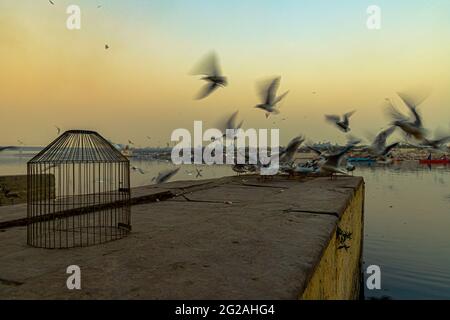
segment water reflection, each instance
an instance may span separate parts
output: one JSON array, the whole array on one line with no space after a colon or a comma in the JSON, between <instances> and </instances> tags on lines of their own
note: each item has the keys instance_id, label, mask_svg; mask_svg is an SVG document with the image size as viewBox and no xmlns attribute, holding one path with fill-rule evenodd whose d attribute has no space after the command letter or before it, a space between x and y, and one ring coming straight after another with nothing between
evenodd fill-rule
<instances>
[{"instance_id":1,"label":"water reflection","mask_svg":"<svg viewBox=\"0 0 450 320\"><path fill-rule=\"evenodd\" d=\"M364 176L367 191L366 198L364 262L366 267L372 264L379 265L382 271L382 291L366 291L366 296L379 298L386 296L396 299L450 299L450 235L448 231L450 224L450 200L449 195L450 167L446 166L427 167L412 162L398 164L391 167L358 168L356 174Z\"/></svg>"}]
</instances>

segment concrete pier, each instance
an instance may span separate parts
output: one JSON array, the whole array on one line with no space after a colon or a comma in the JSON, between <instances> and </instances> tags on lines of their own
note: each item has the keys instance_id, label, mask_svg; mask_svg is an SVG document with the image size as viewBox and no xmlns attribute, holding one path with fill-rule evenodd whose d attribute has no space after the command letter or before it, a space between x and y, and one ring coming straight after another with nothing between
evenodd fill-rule
<instances>
[{"instance_id":1,"label":"concrete pier","mask_svg":"<svg viewBox=\"0 0 450 320\"><path fill-rule=\"evenodd\" d=\"M360 177L317 178L291 178L278 176L262 182L258 176L242 176L200 181L183 181L132 189L132 232L127 238L92 247L60 250L37 249L26 246L26 204L0 207L0 299L312 299L355 299L359 296L361 268L364 200L364 182ZM81 269L81 290L68 290L66 268L70 265L78 265Z\"/></svg>"}]
</instances>

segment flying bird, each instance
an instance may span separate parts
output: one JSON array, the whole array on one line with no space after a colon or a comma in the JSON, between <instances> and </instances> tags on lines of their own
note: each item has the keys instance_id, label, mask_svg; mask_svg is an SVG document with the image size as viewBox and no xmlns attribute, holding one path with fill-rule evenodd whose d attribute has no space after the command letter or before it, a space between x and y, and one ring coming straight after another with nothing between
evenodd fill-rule
<instances>
[{"instance_id":1,"label":"flying bird","mask_svg":"<svg viewBox=\"0 0 450 320\"><path fill-rule=\"evenodd\" d=\"M140 168L135 166L131 166L131 168L133 171L137 171L141 174L145 174L144 170Z\"/></svg>"},{"instance_id":2,"label":"flying bird","mask_svg":"<svg viewBox=\"0 0 450 320\"><path fill-rule=\"evenodd\" d=\"M298 149L305 140L306 139L302 136L297 136L291 140L286 148L281 152L280 153L280 163L291 163L294 159L294 157Z\"/></svg>"},{"instance_id":3,"label":"flying bird","mask_svg":"<svg viewBox=\"0 0 450 320\"><path fill-rule=\"evenodd\" d=\"M313 146L309 145L306 146L306 147L315 153L321 158L326 154L325 152L320 150Z\"/></svg>"},{"instance_id":4,"label":"flying bird","mask_svg":"<svg viewBox=\"0 0 450 320\"><path fill-rule=\"evenodd\" d=\"M361 139L358 138L350 134L348 135L347 136L347 145L351 145L355 146L359 144L360 142L361 144Z\"/></svg>"},{"instance_id":5,"label":"flying bird","mask_svg":"<svg viewBox=\"0 0 450 320\"><path fill-rule=\"evenodd\" d=\"M349 121L350 117L357 111L352 111L345 114L341 117L337 115L325 115L325 119L329 122L333 124L339 129L344 132L348 132L351 131Z\"/></svg>"},{"instance_id":6,"label":"flying bird","mask_svg":"<svg viewBox=\"0 0 450 320\"><path fill-rule=\"evenodd\" d=\"M57 131L57 134L59 137L61 130L58 126L55 126L55 127Z\"/></svg>"},{"instance_id":7,"label":"flying bird","mask_svg":"<svg viewBox=\"0 0 450 320\"><path fill-rule=\"evenodd\" d=\"M159 173L156 177L152 178L152 181L155 181L156 184L160 184L166 182L176 174L180 169L181 168L177 168L175 169L171 169L165 170Z\"/></svg>"},{"instance_id":8,"label":"flying bird","mask_svg":"<svg viewBox=\"0 0 450 320\"><path fill-rule=\"evenodd\" d=\"M255 106L255 108L259 108L266 112L266 119L272 114L279 114L279 109L278 111L277 104L290 92L288 91L277 97L277 91L279 87L280 83L281 77L276 77L265 84L260 88L260 92L262 103Z\"/></svg>"},{"instance_id":9,"label":"flying bird","mask_svg":"<svg viewBox=\"0 0 450 320\"><path fill-rule=\"evenodd\" d=\"M387 140L393 133L396 129L396 125L382 131L377 135L372 143L368 148L369 154L376 157L383 156L387 155L392 149L398 145L398 143L395 143L388 146L386 144Z\"/></svg>"},{"instance_id":10,"label":"flying bird","mask_svg":"<svg viewBox=\"0 0 450 320\"><path fill-rule=\"evenodd\" d=\"M108 44L105 44L105 50L108 50L110 48Z\"/></svg>"},{"instance_id":11,"label":"flying bird","mask_svg":"<svg viewBox=\"0 0 450 320\"><path fill-rule=\"evenodd\" d=\"M49 0L49 3L53 5L54 5L54 2L51 0Z\"/></svg>"},{"instance_id":12,"label":"flying bird","mask_svg":"<svg viewBox=\"0 0 450 320\"><path fill-rule=\"evenodd\" d=\"M222 133L223 134L221 138L223 138L233 140L237 138L238 133L239 129L241 129L243 124L243 120L239 123L236 122L239 111L236 111L230 116L220 121L217 127Z\"/></svg>"},{"instance_id":13,"label":"flying bird","mask_svg":"<svg viewBox=\"0 0 450 320\"><path fill-rule=\"evenodd\" d=\"M206 84L197 96L196 99L199 100L203 99L207 97L213 92L220 87L225 87L228 83L227 78L222 75L221 69L219 65L218 59L215 53L211 53L205 58L201 62L197 68L190 74L195 75L202 75L201 80L205 80Z\"/></svg>"},{"instance_id":14,"label":"flying bird","mask_svg":"<svg viewBox=\"0 0 450 320\"><path fill-rule=\"evenodd\" d=\"M410 95L402 93L397 93L401 100L406 105L410 112L412 116L406 116L396 109L391 99L386 99L387 105L387 110L388 114L392 119L392 125L399 127L408 137L412 137L419 141L424 139L426 135L427 130L423 127L423 123L422 118L418 112L417 108L426 98L415 98Z\"/></svg>"},{"instance_id":15,"label":"flying bird","mask_svg":"<svg viewBox=\"0 0 450 320\"><path fill-rule=\"evenodd\" d=\"M347 154L348 152L354 148L354 145L350 144L343 148L342 150L332 154L327 155L323 155L324 160L323 158L319 163L319 172L326 174L330 174L331 178L332 178L334 174L338 173L346 175L346 172L339 168L341 160L342 160L343 156Z\"/></svg>"},{"instance_id":16,"label":"flying bird","mask_svg":"<svg viewBox=\"0 0 450 320\"><path fill-rule=\"evenodd\" d=\"M437 151L443 152L447 152L448 150L447 148L447 144L450 143L450 135L449 135L441 130L437 129L435 133L433 138L425 137L421 142L418 147L426 148L430 148Z\"/></svg>"}]
</instances>

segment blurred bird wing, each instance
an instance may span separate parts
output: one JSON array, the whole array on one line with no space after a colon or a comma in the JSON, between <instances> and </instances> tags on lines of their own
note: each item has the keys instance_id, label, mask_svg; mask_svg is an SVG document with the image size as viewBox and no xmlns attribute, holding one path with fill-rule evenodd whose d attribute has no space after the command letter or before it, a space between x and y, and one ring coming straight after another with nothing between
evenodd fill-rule
<instances>
[{"instance_id":1,"label":"blurred bird wing","mask_svg":"<svg viewBox=\"0 0 450 320\"><path fill-rule=\"evenodd\" d=\"M279 154L283 157L283 161L291 161L293 157L297 151L300 146L305 140L303 136L298 136L296 137L290 141L288 145L284 151Z\"/></svg>"},{"instance_id":2,"label":"blurred bird wing","mask_svg":"<svg viewBox=\"0 0 450 320\"><path fill-rule=\"evenodd\" d=\"M397 92L397 94L408 108L409 108L415 119L415 125L420 126L422 125L422 121L421 117L418 113L417 110L417 106L418 106L428 97L429 93L425 94L418 94L414 96L410 94Z\"/></svg>"},{"instance_id":3,"label":"blurred bird wing","mask_svg":"<svg viewBox=\"0 0 450 320\"><path fill-rule=\"evenodd\" d=\"M349 112L345 114L344 113L343 120L344 122L347 126L349 122L349 118L357 111L355 110L350 112Z\"/></svg>"},{"instance_id":4,"label":"blurred bird wing","mask_svg":"<svg viewBox=\"0 0 450 320\"><path fill-rule=\"evenodd\" d=\"M214 53L211 60L211 67L212 75L214 76L221 77L222 75L222 73L218 58Z\"/></svg>"},{"instance_id":5,"label":"blurred bird wing","mask_svg":"<svg viewBox=\"0 0 450 320\"><path fill-rule=\"evenodd\" d=\"M213 52L211 53L210 53L201 60L191 73L193 75L198 75L217 76L221 76L221 71L218 63L218 59L215 53Z\"/></svg>"},{"instance_id":6,"label":"blurred bird wing","mask_svg":"<svg viewBox=\"0 0 450 320\"><path fill-rule=\"evenodd\" d=\"M325 115L325 119L330 122L335 123L339 122L340 120L340 116L336 115Z\"/></svg>"},{"instance_id":7,"label":"blurred bird wing","mask_svg":"<svg viewBox=\"0 0 450 320\"><path fill-rule=\"evenodd\" d=\"M399 142L395 142L397 143L394 143L390 145L387 147L386 148L383 153L383 155L388 155L392 149L398 146L399 144Z\"/></svg>"},{"instance_id":8,"label":"blurred bird wing","mask_svg":"<svg viewBox=\"0 0 450 320\"><path fill-rule=\"evenodd\" d=\"M415 119L414 125L415 124L417 126L422 126L422 119L418 112L416 108L412 108L411 111Z\"/></svg>"},{"instance_id":9,"label":"blurred bird wing","mask_svg":"<svg viewBox=\"0 0 450 320\"><path fill-rule=\"evenodd\" d=\"M287 91L281 95L274 100L273 104L276 104L280 102L281 100L285 98L285 96L290 92L288 91Z\"/></svg>"},{"instance_id":10,"label":"blurred bird wing","mask_svg":"<svg viewBox=\"0 0 450 320\"><path fill-rule=\"evenodd\" d=\"M175 169L169 169L159 173L157 178L156 179L157 183L162 183L168 180L176 174L180 169L181 168L177 168Z\"/></svg>"},{"instance_id":11,"label":"blurred bird wing","mask_svg":"<svg viewBox=\"0 0 450 320\"><path fill-rule=\"evenodd\" d=\"M353 135L349 134L347 137L347 145L355 145L355 146L359 144L362 140L359 138Z\"/></svg>"},{"instance_id":12,"label":"blurred bird wing","mask_svg":"<svg viewBox=\"0 0 450 320\"><path fill-rule=\"evenodd\" d=\"M377 135L374 141L373 145L379 147L384 147L385 143L386 145L387 138L397 129L395 128L397 127L393 126L389 128L385 130L384 130Z\"/></svg>"},{"instance_id":13,"label":"blurred bird wing","mask_svg":"<svg viewBox=\"0 0 450 320\"><path fill-rule=\"evenodd\" d=\"M225 129L236 129L236 120L238 113L238 111L235 111L227 121L225 127Z\"/></svg>"},{"instance_id":14,"label":"blurred bird wing","mask_svg":"<svg viewBox=\"0 0 450 320\"><path fill-rule=\"evenodd\" d=\"M340 151L334 154L328 155L327 158L326 164L331 166L336 167L338 166L341 159L344 155L352 149L353 149L354 145L350 145L348 146L347 146Z\"/></svg>"},{"instance_id":15,"label":"blurred bird wing","mask_svg":"<svg viewBox=\"0 0 450 320\"><path fill-rule=\"evenodd\" d=\"M408 121L409 119L403 114L398 110L396 108L391 102L388 102L387 105L386 109L385 109L388 116L392 118L395 121Z\"/></svg>"},{"instance_id":16,"label":"blurred bird wing","mask_svg":"<svg viewBox=\"0 0 450 320\"><path fill-rule=\"evenodd\" d=\"M448 137L442 137L436 140L435 142L439 145L440 145L450 142L450 136L446 136Z\"/></svg>"},{"instance_id":17,"label":"blurred bird wing","mask_svg":"<svg viewBox=\"0 0 450 320\"><path fill-rule=\"evenodd\" d=\"M321 151L314 147L309 145L307 145L307 148L311 150L317 154L317 155L321 155L322 153Z\"/></svg>"},{"instance_id":18,"label":"blurred bird wing","mask_svg":"<svg viewBox=\"0 0 450 320\"><path fill-rule=\"evenodd\" d=\"M398 95L406 105L410 108L415 108L422 104L426 99L430 96L431 92L430 88L416 88L413 93L397 92Z\"/></svg>"},{"instance_id":19,"label":"blurred bird wing","mask_svg":"<svg viewBox=\"0 0 450 320\"><path fill-rule=\"evenodd\" d=\"M271 105L274 103L276 97L276 93L279 87L280 83L280 77L276 77L278 78L273 79L267 89L266 102Z\"/></svg>"},{"instance_id":20,"label":"blurred bird wing","mask_svg":"<svg viewBox=\"0 0 450 320\"><path fill-rule=\"evenodd\" d=\"M259 86L259 90L260 96L262 100L265 104L272 105L275 100L277 91L280 83L280 77L279 77L265 81L262 82Z\"/></svg>"},{"instance_id":21,"label":"blurred bird wing","mask_svg":"<svg viewBox=\"0 0 450 320\"><path fill-rule=\"evenodd\" d=\"M207 97L208 96L219 87L218 84L214 83L215 82L211 82L205 85L195 99L200 100Z\"/></svg>"},{"instance_id":22,"label":"blurred bird wing","mask_svg":"<svg viewBox=\"0 0 450 320\"><path fill-rule=\"evenodd\" d=\"M287 149L291 149L295 148L295 151L305 140L305 138L304 137L300 135L291 140L289 144L288 145Z\"/></svg>"}]
</instances>

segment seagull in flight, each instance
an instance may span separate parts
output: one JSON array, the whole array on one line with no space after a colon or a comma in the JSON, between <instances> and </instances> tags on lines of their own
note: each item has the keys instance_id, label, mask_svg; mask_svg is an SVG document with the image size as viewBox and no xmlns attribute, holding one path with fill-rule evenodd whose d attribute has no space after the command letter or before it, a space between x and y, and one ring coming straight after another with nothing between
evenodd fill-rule
<instances>
[{"instance_id":1,"label":"seagull in flight","mask_svg":"<svg viewBox=\"0 0 450 320\"><path fill-rule=\"evenodd\" d=\"M344 132L348 132L351 131L349 121L350 117L357 111L352 111L345 114L341 117L337 115L325 115L325 119L329 122L333 124L339 129Z\"/></svg>"},{"instance_id":2,"label":"seagull in flight","mask_svg":"<svg viewBox=\"0 0 450 320\"><path fill-rule=\"evenodd\" d=\"M446 137L437 139L432 139L432 140L425 138L422 142L421 146L431 148L435 150L441 151L445 151L444 152L448 150L448 148L446 148L446 143L447 145L450 141L450 136Z\"/></svg>"},{"instance_id":3,"label":"seagull in flight","mask_svg":"<svg viewBox=\"0 0 450 320\"><path fill-rule=\"evenodd\" d=\"M59 137L61 130L58 126L55 126L55 127L57 131L57 134Z\"/></svg>"},{"instance_id":4,"label":"seagull in flight","mask_svg":"<svg viewBox=\"0 0 450 320\"><path fill-rule=\"evenodd\" d=\"M228 82L226 77L222 75L221 69L219 65L218 59L215 53L210 53L205 59L201 61L200 65L192 72L192 75L202 75L201 81L203 79L206 83L201 92L197 95L196 99L199 100L203 99L207 97L218 88L227 86Z\"/></svg>"},{"instance_id":5,"label":"seagull in flight","mask_svg":"<svg viewBox=\"0 0 450 320\"><path fill-rule=\"evenodd\" d=\"M279 109L278 111L277 104L290 92L288 91L277 97L276 95L280 84L281 77L276 77L264 85L260 88L260 92L262 103L255 106L255 108L258 108L266 112L266 119L272 114L279 114Z\"/></svg>"},{"instance_id":6,"label":"seagull in flight","mask_svg":"<svg viewBox=\"0 0 450 320\"><path fill-rule=\"evenodd\" d=\"M236 122L239 111L236 111L229 117L223 120L219 123L217 127L222 133L223 134L221 138L223 138L233 140L237 138L238 133L239 129L241 129L243 124L243 120L239 123Z\"/></svg>"},{"instance_id":7,"label":"seagull in flight","mask_svg":"<svg viewBox=\"0 0 450 320\"><path fill-rule=\"evenodd\" d=\"M423 123L422 118L418 112L417 108L426 98L419 99L410 95L402 93L397 93L400 98L410 111L411 115L410 117L406 116L396 109L391 99L386 99L388 106L387 111L392 119L392 125L399 127L408 137L412 137L419 141L424 139L426 135L427 130L423 127Z\"/></svg>"},{"instance_id":8,"label":"seagull in flight","mask_svg":"<svg viewBox=\"0 0 450 320\"><path fill-rule=\"evenodd\" d=\"M370 155L377 157L384 156L386 156L392 149L396 147L399 143L394 143L388 146L386 144L387 140L393 133L396 129L396 126L393 126L380 132L376 137L368 149Z\"/></svg>"},{"instance_id":9,"label":"seagull in flight","mask_svg":"<svg viewBox=\"0 0 450 320\"><path fill-rule=\"evenodd\" d=\"M165 170L159 173L156 177L152 178L152 181L155 181L156 184L160 184L166 182L176 174L180 169L181 168L177 168L175 169L171 169Z\"/></svg>"},{"instance_id":10,"label":"seagull in flight","mask_svg":"<svg viewBox=\"0 0 450 320\"><path fill-rule=\"evenodd\" d=\"M425 148L430 148L437 151L443 152L447 152L447 144L450 143L450 135L447 133L443 132L443 130L437 129L435 132L434 137L432 138L427 137L423 139L418 147Z\"/></svg>"},{"instance_id":11,"label":"seagull in flight","mask_svg":"<svg viewBox=\"0 0 450 320\"><path fill-rule=\"evenodd\" d=\"M293 162L295 154L296 154L298 149L305 140L306 139L302 136L297 136L291 140L286 148L281 152L280 153L280 163L289 163Z\"/></svg>"},{"instance_id":12,"label":"seagull in flight","mask_svg":"<svg viewBox=\"0 0 450 320\"><path fill-rule=\"evenodd\" d=\"M353 144L348 144L347 146L342 149L342 150L332 154L326 155L322 154L323 158L319 163L319 172L326 174L330 174L332 179L332 176L337 173L346 175L347 173L343 170L339 168L340 163L343 156L347 154L350 150L351 150L356 146Z\"/></svg>"},{"instance_id":13,"label":"seagull in flight","mask_svg":"<svg viewBox=\"0 0 450 320\"><path fill-rule=\"evenodd\" d=\"M49 0L49 3L53 5L54 5L54 2L51 0Z\"/></svg>"},{"instance_id":14,"label":"seagull in flight","mask_svg":"<svg viewBox=\"0 0 450 320\"><path fill-rule=\"evenodd\" d=\"M133 171L137 171L141 174L145 174L144 170L140 168L135 166L131 166L131 168Z\"/></svg>"}]
</instances>

